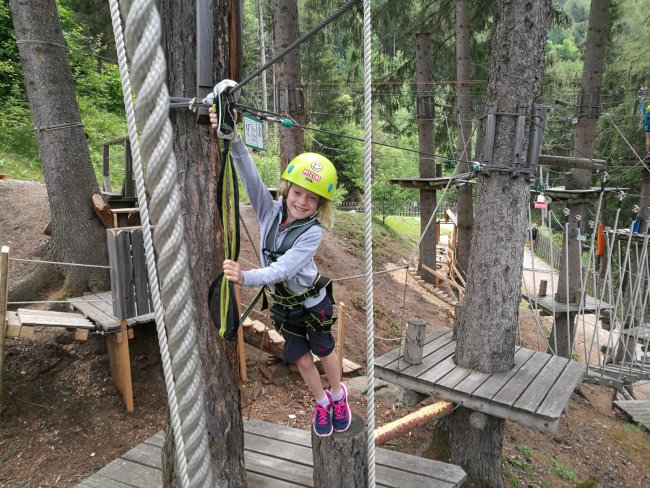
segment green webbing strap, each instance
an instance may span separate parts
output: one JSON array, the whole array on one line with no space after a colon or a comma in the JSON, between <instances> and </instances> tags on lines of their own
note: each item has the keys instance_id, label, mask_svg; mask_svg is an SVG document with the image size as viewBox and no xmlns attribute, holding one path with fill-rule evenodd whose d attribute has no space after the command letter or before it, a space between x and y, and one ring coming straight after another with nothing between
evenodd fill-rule
<instances>
[{"instance_id":1,"label":"green webbing strap","mask_svg":"<svg viewBox=\"0 0 650 488\"><path fill-rule=\"evenodd\" d=\"M217 184L217 200L223 228L224 248L225 259L238 260L240 248L239 211L239 197L236 171L230 156L230 141L225 139L221 160L220 172ZM229 308L233 302L230 296L230 283L226 278L221 281L220 298L220 325L219 334L223 338L226 331ZM238 327L238 323L233 326Z\"/></svg>"}]
</instances>

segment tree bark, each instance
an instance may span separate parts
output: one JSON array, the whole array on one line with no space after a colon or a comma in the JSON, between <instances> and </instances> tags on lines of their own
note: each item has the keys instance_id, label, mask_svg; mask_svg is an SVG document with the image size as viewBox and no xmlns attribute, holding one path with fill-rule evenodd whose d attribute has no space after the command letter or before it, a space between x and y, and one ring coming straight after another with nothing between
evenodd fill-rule
<instances>
[{"instance_id":1,"label":"tree bark","mask_svg":"<svg viewBox=\"0 0 650 488\"><path fill-rule=\"evenodd\" d=\"M304 121L304 102L301 79L300 47L294 49L274 65L274 71L276 91L276 110L283 114L287 114L300 125ZM274 46L277 54L299 37L299 22L297 0L274 0L273 9L274 28L273 32ZM294 157L304 152L304 139L301 130L280 128L279 135L280 167L281 172Z\"/></svg>"},{"instance_id":2,"label":"tree bark","mask_svg":"<svg viewBox=\"0 0 650 488\"><path fill-rule=\"evenodd\" d=\"M419 145L419 175L423 178L431 178L436 176L435 159L431 155L435 153L434 132L433 128L434 108L432 89L432 72L431 33L418 33L416 37L416 62L417 118ZM436 190L420 189L420 217L421 229L420 233L423 237L420 244L418 271L425 281L437 285L437 278L425 270L424 266L435 271L436 265L437 227L433 213L436 206ZM433 216L433 221L429 223ZM428 229L425 233L428 224Z\"/></svg>"},{"instance_id":3,"label":"tree bark","mask_svg":"<svg viewBox=\"0 0 650 488\"><path fill-rule=\"evenodd\" d=\"M67 49L55 3L30 0L12 0L11 9L26 90L29 100L47 191L52 220L51 252L48 258L59 262L104 265L108 263L105 229L101 222L94 214L91 201L93 194L99 192L98 184L92 166L83 126L77 105L74 79L68 62ZM66 281L64 295L79 295L84 291L102 291L110 287L108 270L88 267L66 266L61 268Z\"/></svg>"},{"instance_id":4,"label":"tree bark","mask_svg":"<svg viewBox=\"0 0 650 488\"><path fill-rule=\"evenodd\" d=\"M352 414L352 419L350 427L347 431L340 433L335 433L327 437L319 437L312 431L311 439L312 443L314 488L344 487L349 488L364 488L368 486L367 474L368 466L366 425L363 419L356 414Z\"/></svg>"},{"instance_id":5,"label":"tree bark","mask_svg":"<svg viewBox=\"0 0 650 488\"><path fill-rule=\"evenodd\" d=\"M243 456L243 424L241 415L238 379L238 359L234 343L228 343L218 337L217 331L210 319L207 303L208 287L220 270L224 258L223 233L218 215L215 191L219 167L211 163L209 127L197 124L194 114L185 110L176 110L169 113L174 133L174 151L178 166L182 208L191 270L193 300L196 306L197 342L205 380L204 399L215 486L240 487L246 486ZM168 83L170 95L192 97L196 89L195 43L186 41L192 39L196 30L195 1L164 0L162 4L168 72ZM230 0L216 0L214 4L215 33L213 66L216 81L228 78L228 17ZM164 479L173 479L174 462L167 462ZM167 452L162 455L172 460L174 455Z\"/></svg>"},{"instance_id":6,"label":"tree bark","mask_svg":"<svg viewBox=\"0 0 650 488\"><path fill-rule=\"evenodd\" d=\"M609 32L609 14L610 0L592 0L591 4L583 70L582 88L576 110L578 120L575 130L573 157L592 158L595 140L597 132L597 120L600 108L600 97L606 44ZM588 205L583 203L568 206L570 212L567 225L568 229L568 237L563 240L556 300L560 302L576 303L580 296L581 241L577 240L578 228L581 224L580 233L585 232ZM555 326L548 343L552 348L557 344L556 354L569 359L572 353L576 329L575 314L562 314L556 317ZM575 169L566 174L565 188L570 189L590 188L592 171L587 169ZM581 216L582 224L576 219Z\"/></svg>"},{"instance_id":7,"label":"tree bark","mask_svg":"<svg viewBox=\"0 0 650 488\"><path fill-rule=\"evenodd\" d=\"M470 50L471 44L469 0L456 0L456 59L457 99L459 119L458 124L458 158L457 173L462 174L470 171L472 150L471 144L472 130L472 124L471 95L469 81L471 77ZM462 275L466 276L468 268L473 225L473 210L472 187L469 183L458 187L457 195L458 229L456 253L457 264Z\"/></svg>"},{"instance_id":8,"label":"tree bark","mask_svg":"<svg viewBox=\"0 0 650 488\"><path fill-rule=\"evenodd\" d=\"M505 372L513 366L515 347L515 335L518 317L529 190L527 180L509 173L492 171L490 177L480 176L477 182L477 199L474 234L478 237L472 241L465 301L458 314L455 329L457 344L455 360L458 365L488 373ZM527 107L530 113L541 90L549 1L531 2L524 0L499 0L496 6L490 71L486 101L497 106L497 115L492 164L502 167L512 167L516 118L508 114L516 113L521 105ZM452 454L451 461L462 466L468 476L467 486L503 486L500 462L503 443L503 420L488 417L483 423L469 422L470 413L459 412L449 426ZM527 142L530 123L528 119L523 140ZM523 154L528 152L524 141Z\"/></svg>"}]
</instances>

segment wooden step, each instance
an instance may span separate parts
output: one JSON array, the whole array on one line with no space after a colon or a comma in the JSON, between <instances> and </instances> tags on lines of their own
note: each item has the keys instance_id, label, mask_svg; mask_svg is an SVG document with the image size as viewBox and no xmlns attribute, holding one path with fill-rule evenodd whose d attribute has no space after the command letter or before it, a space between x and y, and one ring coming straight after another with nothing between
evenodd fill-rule
<instances>
[{"instance_id":1,"label":"wooden step","mask_svg":"<svg viewBox=\"0 0 650 488\"><path fill-rule=\"evenodd\" d=\"M94 330L95 326L91 321L76 313L72 313L51 311L24 309L18 309L17 313L23 326L40 326L57 327L74 328Z\"/></svg>"}]
</instances>

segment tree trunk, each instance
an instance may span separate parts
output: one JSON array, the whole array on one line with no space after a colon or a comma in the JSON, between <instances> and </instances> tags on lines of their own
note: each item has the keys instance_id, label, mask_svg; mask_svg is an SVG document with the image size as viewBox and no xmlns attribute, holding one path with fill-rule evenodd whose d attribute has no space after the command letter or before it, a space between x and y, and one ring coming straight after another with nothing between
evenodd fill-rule
<instances>
[{"instance_id":1,"label":"tree trunk","mask_svg":"<svg viewBox=\"0 0 650 488\"><path fill-rule=\"evenodd\" d=\"M205 125L197 125L194 113L186 110L174 110L170 114L174 135L174 152L177 160L187 245L191 267L193 299L196 306L197 342L205 380L204 396L209 442L212 457L215 486L240 487L246 486L243 456L243 431L238 384L238 361L234 345L220 338L210 318L207 303L208 287L219 271L224 258L222 230L218 214L215 190L219 167L211 161L209 128ZM162 4L170 95L193 97L196 85L195 44L186 40L192 39L196 30L195 1L164 0ZM230 0L216 0L214 4L215 33L213 63L216 82L228 77L228 16ZM173 462L167 462L164 479L172 479ZM174 460L173 455L168 452L162 455Z\"/></svg>"},{"instance_id":2,"label":"tree trunk","mask_svg":"<svg viewBox=\"0 0 650 488\"><path fill-rule=\"evenodd\" d=\"M92 195L99 192L76 99L75 84L68 62L67 51L55 3L30 0L12 0L11 9L26 89L30 104L48 196L52 221L52 235L49 259L67 263L108 265L105 228L95 215L92 206ZM62 270L65 277L65 295L79 295L84 291L102 291L110 288L108 270L86 267L65 266Z\"/></svg>"},{"instance_id":3,"label":"tree trunk","mask_svg":"<svg viewBox=\"0 0 650 488\"><path fill-rule=\"evenodd\" d=\"M583 72L582 87L576 111L579 122L576 124L573 157L592 158L597 129L597 119L599 112L605 50L609 29L609 14L610 0L592 0L590 9L589 26L587 36ZM581 293L580 286L581 242L576 239L578 232L578 215L582 221L580 232L584 232L588 214L586 204L575 204L567 206L570 210L568 225L568 239L564 238L561 258L556 300L562 302L576 303ZM552 348L557 344L556 354L566 358L571 358L575 334L575 314L561 314L557 318L549 343ZM590 188L592 170L574 169L566 175L566 189Z\"/></svg>"},{"instance_id":4,"label":"tree trunk","mask_svg":"<svg viewBox=\"0 0 650 488\"><path fill-rule=\"evenodd\" d=\"M471 148L472 124L471 95L469 81L471 77L470 50L471 44L469 0L456 0L456 57L457 99L459 119L458 124L458 160L457 173L465 173L471 171ZM458 222L456 256L459 270L465 277L468 269L473 225L473 210L472 187L469 183L458 187L457 198L457 218Z\"/></svg>"},{"instance_id":5,"label":"tree trunk","mask_svg":"<svg viewBox=\"0 0 650 488\"><path fill-rule=\"evenodd\" d=\"M434 112L434 103L432 91L432 73L431 34L427 33L416 34L416 82L417 98L416 96L419 145L419 175L423 178L431 178L436 176L435 160L432 155L435 151L433 124ZM425 270L423 266L436 271L436 260L437 228L434 213L436 205L436 190L420 189L420 215L421 229L420 234L424 236L420 242L418 272L428 283L437 284L435 276ZM427 224L429 228L424 235ZM429 223L433 215L433 221Z\"/></svg>"},{"instance_id":6,"label":"tree trunk","mask_svg":"<svg viewBox=\"0 0 650 488\"><path fill-rule=\"evenodd\" d=\"M299 124L303 124L304 116L304 100L301 79L300 48L295 48L274 65L274 69L276 96L276 111L287 115ZM275 54L280 52L299 37L299 22L297 0L274 0L273 9L274 29L273 33ZM301 130L280 128L279 135L280 166L281 172L294 157L304 152L304 138Z\"/></svg>"},{"instance_id":7,"label":"tree trunk","mask_svg":"<svg viewBox=\"0 0 650 488\"><path fill-rule=\"evenodd\" d=\"M475 214L475 234L478 238L472 240L465 301L458 314L455 330L457 344L455 360L459 365L488 373L509 371L514 361L515 335L518 317L529 190L527 179L493 171L489 177L481 176L477 182L477 204ZM550 1L500 0L496 4L489 80L486 101L496 105L498 113L515 114L520 106L527 107L530 113L541 89L547 21ZM468 422L470 415L461 411L450 424L451 461L461 465L468 475L467 486L503 486L500 463L501 459L504 421L489 417L482 422ZM510 115L497 115L492 164L502 167L514 166L513 158L516 118ZM531 126L528 119L524 136L523 155L527 152L527 134Z\"/></svg>"}]
</instances>

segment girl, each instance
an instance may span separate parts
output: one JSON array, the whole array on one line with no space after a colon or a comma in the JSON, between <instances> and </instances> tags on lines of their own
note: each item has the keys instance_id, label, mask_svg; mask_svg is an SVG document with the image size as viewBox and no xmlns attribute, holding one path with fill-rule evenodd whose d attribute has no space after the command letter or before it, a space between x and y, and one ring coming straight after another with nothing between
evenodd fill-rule
<instances>
[{"instance_id":1,"label":"girl","mask_svg":"<svg viewBox=\"0 0 650 488\"><path fill-rule=\"evenodd\" d=\"M225 260L223 264L224 276L231 282L244 286L266 286L273 298L271 317L285 340L283 355L286 362L295 362L304 381L315 400L313 427L316 436L329 436L333 431L342 432L348 429L351 421L351 413L347 399L347 389L340 379L341 373L330 328L334 322L331 280L320 277L313 259L323 237L323 227L332 228L334 215L331 201L336 190L337 176L335 168L326 157L313 153L304 153L293 159L284 171L278 190L279 198L275 201L262 181L251 157L239 136L235 133L230 152L260 225L261 255L262 268L243 271L237 261ZM330 385L329 391L323 388L319 373L314 363L312 353L320 358ZM217 116L211 109L210 118L213 127L217 128Z\"/></svg>"}]
</instances>

